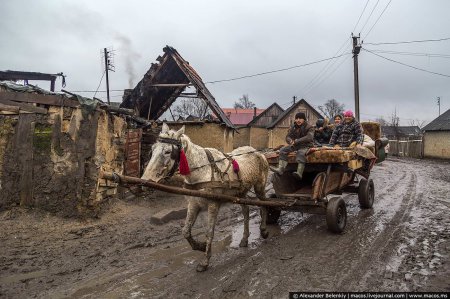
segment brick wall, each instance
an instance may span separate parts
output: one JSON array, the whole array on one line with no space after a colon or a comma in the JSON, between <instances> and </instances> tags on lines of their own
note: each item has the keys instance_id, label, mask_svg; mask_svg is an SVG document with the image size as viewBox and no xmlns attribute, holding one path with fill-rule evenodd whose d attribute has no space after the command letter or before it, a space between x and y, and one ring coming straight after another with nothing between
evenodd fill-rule
<instances>
[{"instance_id":1,"label":"brick wall","mask_svg":"<svg viewBox=\"0 0 450 299\"><path fill-rule=\"evenodd\" d=\"M450 159L450 131L429 131L424 133L424 156L427 157L447 159Z\"/></svg>"}]
</instances>

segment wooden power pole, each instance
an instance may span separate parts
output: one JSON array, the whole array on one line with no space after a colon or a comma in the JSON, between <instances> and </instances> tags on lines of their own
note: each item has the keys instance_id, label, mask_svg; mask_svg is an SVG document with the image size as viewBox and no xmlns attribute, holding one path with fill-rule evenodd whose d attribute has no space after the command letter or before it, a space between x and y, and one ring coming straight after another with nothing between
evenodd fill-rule
<instances>
[{"instance_id":1,"label":"wooden power pole","mask_svg":"<svg viewBox=\"0 0 450 299\"><path fill-rule=\"evenodd\" d=\"M109 84L109 78L108 74L109 66L109 54L107 48L104 48L104 53L105 65L106 83L107 101L108 104L110 104Z\"/></svg>"},{"instance_id":2,"label":"wooden power pole","mask_svg":"<svg viewBox=\"0 0 450 299\"><path fill-rule=\"evenodd\" d=\"M358 38L359 40L360 36L354 36L352 35L353 44L353 49L352 54L353 52L354 70L354 87L355 107L355 117L359 123L360 120L359 97L359 86L358 65L358 55L360 52L361 47L358 43Z\"/></svg>"}]
</instances>

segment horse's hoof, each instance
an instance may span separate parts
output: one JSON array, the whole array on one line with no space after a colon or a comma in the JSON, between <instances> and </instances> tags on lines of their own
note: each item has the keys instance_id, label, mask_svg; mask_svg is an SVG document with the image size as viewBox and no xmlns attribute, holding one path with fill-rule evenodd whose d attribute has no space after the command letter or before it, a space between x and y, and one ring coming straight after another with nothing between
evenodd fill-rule
<instances>
[{"instance_id":1,"label":"horse's hoof","mask_svg":"<svg viewBox=\"0 0 450 299\"><path fill-rule=\"evenodd\" d=\"M198 242L196 243L192 246L193 251L194 250L205 252L206 250L206 243L204 242Z\"/></svg>"},{"instance_id":2,"label":"horse's hoof","mask_svg":"<svg viewBox=\"0 0 450 299\"><path fill-rule=\"evenodd\" d=\"M248 247L248 239L242 239L239 244L239 247Z\"/></svg>"},{"instance_id":3,"label":"horse's hoof","mask_svg":"<svg viewBox=\"0 0 450 299\"><path fill-rule=\"evenodd\" d=\"M269 235L269 232L266 230L261 230L260 233L262 238L267 239Z\"/></svg>"},{"instance_id":4,"label":"horse's hoof","mask_svg":"<svg viewBox=\"0 0 450 299\"><path fill-rule=\"evenodd\" d=\"M199 263L196 268L196 271L199 272L203 272L207 270L208 266L209 265L206 265Z\"/></svg>"}]
</instances>

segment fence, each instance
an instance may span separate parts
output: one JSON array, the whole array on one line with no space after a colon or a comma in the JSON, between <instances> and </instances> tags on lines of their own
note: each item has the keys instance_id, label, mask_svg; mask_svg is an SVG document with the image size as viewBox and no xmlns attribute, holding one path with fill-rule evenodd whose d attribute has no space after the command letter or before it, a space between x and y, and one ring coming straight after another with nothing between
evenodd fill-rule
<instances>
[{"instance_id":1,"label":"fence","mask_svg":"<svg viewBox=\"0 0 450 299\"><path fill-rule=\"evenodd\" d=\"M389 155L405 157L418 158L423 158L423 144L422 140L411 140L405 141L393 140L389 140Z\"/></svg>"}]
</instances>

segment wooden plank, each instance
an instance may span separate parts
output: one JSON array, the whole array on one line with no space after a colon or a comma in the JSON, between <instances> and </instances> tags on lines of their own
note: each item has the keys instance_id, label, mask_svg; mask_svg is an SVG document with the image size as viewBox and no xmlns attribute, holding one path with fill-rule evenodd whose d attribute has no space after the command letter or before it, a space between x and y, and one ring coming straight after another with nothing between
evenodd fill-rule
<instances>
[{"instance_id":1,"label":"wooden plank","mask_svg":"<svg viewBox=\"0 0 450 299\"><path fill-rule=\"evenodd\" d=\"M47 114L48 112L48 110L44 108L34 106L31 104L17 102L0 98L0 103L5 105L12 106L16 106L20 108L20 110L24 110L28 112L36 113L41 114ZM0 95L2 94L1 92Z\"/></svg>"},{"instance_id":2,"label":"wooden plank","mask_svg":"<svg viewBox=\"0 0 450 299\"><path fill-rule=\"evenodd\" d=\"M17 155L18 165L20 175L19 188L20 205L24 205L29 206L33 204L33 146L34 126L35 114L22 114L19 119L17 130L15 137L15 147Z\"/></svg>"},{"instance_id":3,"label":"wooden plank","mask_svg":"<svg viewBox=\"0 0 450 299\"><path fill-rule=\"evenodd\" d=\"M40 104L57 106L74 107L79 107L80 105L78 101L76 100L54 95L48 95L33 93L9 92L0 93L0 100L6 100L20 102L35 103Z\"/></svg>"},{"instance_id":4,"label":"wooden plank","mask_svg":"<svg viewBox=\"0 0 450 299\"><path fill-rule=\"evenodd\" d=\"M20 107L7 105L0 103L0 110L2 111L15 112L13 113L18 114L19 112L19 108Z\"/></svg>"}]
</instances>

